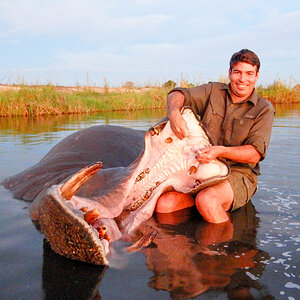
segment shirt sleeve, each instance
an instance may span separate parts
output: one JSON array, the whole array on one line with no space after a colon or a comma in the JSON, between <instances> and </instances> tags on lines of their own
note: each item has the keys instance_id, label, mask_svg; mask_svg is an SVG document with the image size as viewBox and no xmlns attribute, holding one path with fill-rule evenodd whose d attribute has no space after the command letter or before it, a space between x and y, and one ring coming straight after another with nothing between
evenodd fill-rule
<instances>
[{"instance_id":1,"label":"shirt sleeve","mask_svg":"<svg viewBox=\"0 0 300 300\"><path fill-rule=\"evenodd\" d=\"M169 93L169 94L176 91L181 92L184 96L185 97L184 106L191 106L194 111L202 116L206 106L206 104L210 96L212 89L212 83L208 83L196 87L190 88L178 88L172 89Z\"/></svg>"},{"instance_id":2,"label":"shirt sleeve","mask_svg":"<svg viewBox=\"0 0 300 300\"><path fill-rule=\"evenodd\" d=\"M253 145L257 151L261 154L261 160L265 159L267 149L269 145L270 141L273 124L274 116L275 111L271 103L265 100L267 104L256 119L249 133L247 138L244 143L245 144Z\"/></svg>"}]
</instances>

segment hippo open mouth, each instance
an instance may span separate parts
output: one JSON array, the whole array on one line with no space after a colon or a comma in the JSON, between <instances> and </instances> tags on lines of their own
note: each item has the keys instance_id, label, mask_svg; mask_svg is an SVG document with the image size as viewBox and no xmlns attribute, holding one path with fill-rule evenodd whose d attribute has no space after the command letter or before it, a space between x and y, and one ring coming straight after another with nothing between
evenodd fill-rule
<instances>
[{"instance_id":1,"label":"hippo open mouth","mask_svg":"<svg viewBox=\"0 0 300 300\"><path fill-rule=\"evenodd\" d=\"M148 130L145 135L145 146L144 151L130 166L104 169L99 172L103 164L98 162L81 170L64 183L59 185L54 185L48 190L45 202L39 208L39 219L42 230L55 252L70 258L96 264L108 264L109 243L125 235L131 234L141 223L152 216L159 196L166 191L174 190L186 193L194 193L206 187L222 181L228 177L230 170L227 164L221 160L215 160L208 164L201 164L196 158L197 149L213 145L198 118L190 108L186 107L181 112L188 125L190 134L182 140L178 139L171 130L169 121L164 122Z\"/></svg>"}]
</instances>

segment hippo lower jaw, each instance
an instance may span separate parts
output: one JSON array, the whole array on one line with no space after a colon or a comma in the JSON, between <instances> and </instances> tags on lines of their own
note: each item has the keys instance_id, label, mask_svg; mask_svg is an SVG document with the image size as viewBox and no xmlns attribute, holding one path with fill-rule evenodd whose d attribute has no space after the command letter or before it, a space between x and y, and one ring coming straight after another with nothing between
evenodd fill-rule
<instances>
[{"instance_id":1,"label":"hippo lower jaw","mask_svg":"<svg viewBox=\"0 0 300 300\"><path fill-rule=\"evenodd\" d=\"M195 151L199 148L210 146L211 143L199 120L190 108L184 108L182 114L189 126L190 136L180 141L172 132L168 121L149 129L145 136L145 150L139 158L127 168L120 168L108 170L103 170L84 185L101 167L101 162L83 169L61 186L54 186L49 189L45 202L39 209L41 229L50 243L53 251L70 258L96 264L108 265L109 242L103 238L99 238L99 234L93 225L85 221L85 214L80 210L84 207L99 210L99 218L95 221L99 224L105 224L108 228L108 234L112 237L112 241L116 240L123 234L130 234L144 221L152 216L158 198L164 191L172 189L186 193L194 193L206 187L226 179L230 171L226 163L216 160L208 164L198 164ZM94 185L98 175L98 179L105 178L98 195L93 194L91 198L86 191L85 185ZM118 226L113 219L119 217ZM74 195L79 188L78 194Z\"/></svg>"}]
</instances>

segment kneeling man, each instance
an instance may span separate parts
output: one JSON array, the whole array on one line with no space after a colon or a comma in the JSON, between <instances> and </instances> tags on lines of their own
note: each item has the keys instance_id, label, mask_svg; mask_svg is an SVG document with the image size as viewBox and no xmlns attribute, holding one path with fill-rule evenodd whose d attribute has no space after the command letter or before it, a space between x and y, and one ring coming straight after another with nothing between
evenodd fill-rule
<instances>
[{"instance_id":1,"label":"kneeling man","mask_svg":"<svg viewBox=\"0 0 300 300\"><path fill-rule=\"evenodd\" d=\"M274 109L271 103L258 95L255 91L255 85L259 77L260 61L255 53L247 49L243 49L231 56L229 72L230 84L212 82L193 88L176 88L170 91L167 100L167 111L172 130L178 138L182 139L188 135L188 127L180 112L183 106L191 106L200 116L203 123L216 145L202 149L197 152L197 158L200 163L207 163L217 158L225 158L231 167L231 174L226 181L204 189L199 192L195 198L191 195L183 194L175 191L164 193L158 200L156 207L156 213L167 213L172 212L196 205L199 212L207 222L216 223L226 222L228 218L227 211L233 211L246 204L257 190L257 177L260 173L259 162L265 158L270 139L274 115Z\"/></svg>"}]
</instances>

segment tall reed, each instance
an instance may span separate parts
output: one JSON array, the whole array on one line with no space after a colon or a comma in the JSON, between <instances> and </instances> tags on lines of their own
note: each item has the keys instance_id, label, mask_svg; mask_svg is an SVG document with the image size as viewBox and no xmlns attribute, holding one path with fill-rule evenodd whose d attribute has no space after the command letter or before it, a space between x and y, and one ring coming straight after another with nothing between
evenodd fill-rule
<instances>
[{"instance_id":1,"label":"tall reed","mask_svg":"<svg viewBox=\"0 0 300 300\"><path fill-rule=\"evenodd\" d=\"M292 87L288 86L282 82L280 81L274 81L274 83L269 85L265 88L261 86L257 86L257 92L263 97L269 100L270 102L279 104L280 103L299 103L300 101L300 87L299 85L292 88Z\"/></svg>"}]
</instances>

